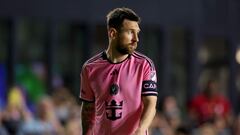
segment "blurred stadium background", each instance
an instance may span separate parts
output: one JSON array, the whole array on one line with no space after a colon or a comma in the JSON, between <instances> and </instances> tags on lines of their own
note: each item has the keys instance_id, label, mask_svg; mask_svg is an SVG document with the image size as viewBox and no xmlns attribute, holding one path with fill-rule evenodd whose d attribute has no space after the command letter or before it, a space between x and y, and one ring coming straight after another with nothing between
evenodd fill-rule
<instances>
[{"instance_id":1,"label":"blurred stadium background","mask_svg":"<svg viewBox=\"0 0 240 135\"><path fill-rule=\"evenodd\" d=\"M220 84L219 91L229 99L232 107L234 116L237 117L239 112L240 72L239 68L240 60L240 0L171 0L165 1L153 0L149 1L139 0L125 1L127 0L99 1L87 0L89 1L72 0L68 1L64 0L40 1L25 0L21 1L14 0L8 1L0 0L0 107L3 112L10 102L22 102L19 95L11 91L15 89L19 89L28 107L32 112L36 112L37 104L47 95L52 97L61 91L69 93L68 97L77 102L79 91L79 76L83 62L96 53L106 48L108 43L107 38L105 16L112 9L116 7L128 7L133 9L142 19L141 26L140 41L138 50L150 57L154 62L158 72L159 104L158 108L160 108L164 97L171 95L175 98L183 116L187 118L187 104L190 99L203 88L206 81L209 76L214 76L219 80ZM57 98L64 95L58 94Z\"/></svg>"}]
</instances>

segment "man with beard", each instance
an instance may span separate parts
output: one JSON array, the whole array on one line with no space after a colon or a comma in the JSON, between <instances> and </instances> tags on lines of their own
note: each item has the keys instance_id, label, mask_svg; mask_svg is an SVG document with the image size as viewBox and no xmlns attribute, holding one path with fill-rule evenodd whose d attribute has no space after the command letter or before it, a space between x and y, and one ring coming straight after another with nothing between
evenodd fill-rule
<instances>
[{"instance_id":1,"label":"man with beard","mask_svg":"<svg viewBox=\"0 0 240 135\"><path fill-rule=\"evenodd\" d=\"M156 84L157 80L155 68L152 61L147 57L135 51L139 40L138 35L140 31L139 25L140 19L135 12L128 8L116 8L109 12L107 16L107 26L109 42L108 49L96 55L87 61L82 67L81 78L80 99L83 101L81 105L83 135L148 135L148 128L152 121L156 111L157 91L157 86Z\"/></svg>"}]
</instances>

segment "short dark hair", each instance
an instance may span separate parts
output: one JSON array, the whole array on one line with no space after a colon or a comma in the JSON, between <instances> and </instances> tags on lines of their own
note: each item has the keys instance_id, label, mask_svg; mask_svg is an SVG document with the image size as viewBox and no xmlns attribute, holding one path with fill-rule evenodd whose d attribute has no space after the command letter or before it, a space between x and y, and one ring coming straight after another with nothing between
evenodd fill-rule
<instances>
[{"instance_id":1,"label":"short dark hair","mask_svg":"<svg viewBox=\"0 0 240 135\"><path fill-rule=\"evenodd\" d=\"M128 8L123 7L121 8L116 8L111 11L107 14L107 28L108 28L112 27L117 29L121 28L122 24L124 20L125 19L126 19L140 23L141 19L140 18L133 10Z\"/></svg>"}]
</instances>

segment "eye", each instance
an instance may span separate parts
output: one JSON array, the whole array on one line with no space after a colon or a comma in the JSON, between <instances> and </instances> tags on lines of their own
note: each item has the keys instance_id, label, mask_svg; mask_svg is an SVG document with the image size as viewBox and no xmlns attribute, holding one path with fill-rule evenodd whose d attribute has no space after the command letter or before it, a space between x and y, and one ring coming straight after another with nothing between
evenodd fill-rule
<instances>
[{"instance_id":1,"label":"eye","mask_svg":"<svg viewBox=\"0 0 240 135\"><path fill-rule=\"evenodd\" d=\"M127 30L127 34L134 34L133 30Z\"/></svg>"}]
</instances>

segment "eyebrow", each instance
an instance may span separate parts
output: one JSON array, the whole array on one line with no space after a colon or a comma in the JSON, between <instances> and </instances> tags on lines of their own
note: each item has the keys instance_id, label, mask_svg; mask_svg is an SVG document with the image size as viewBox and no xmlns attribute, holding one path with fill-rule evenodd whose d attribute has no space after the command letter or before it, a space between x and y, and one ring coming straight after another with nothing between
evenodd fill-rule
<instances>
[{"instance_id":1,"label":"eyebrow","mask_svg":"<svg viewBox=\"0 0 240 135\"><path fill-rule=\"evenodd\" d=\"M139 32L142 30L140 29L133 29L129 28L131 29L125 29L127 30L131 30Z\"/></svg>"}]
</instances>

